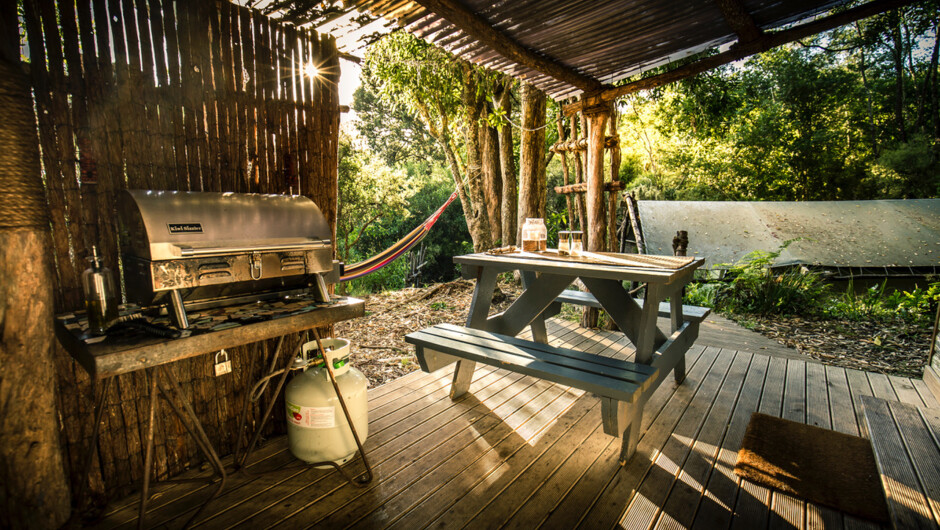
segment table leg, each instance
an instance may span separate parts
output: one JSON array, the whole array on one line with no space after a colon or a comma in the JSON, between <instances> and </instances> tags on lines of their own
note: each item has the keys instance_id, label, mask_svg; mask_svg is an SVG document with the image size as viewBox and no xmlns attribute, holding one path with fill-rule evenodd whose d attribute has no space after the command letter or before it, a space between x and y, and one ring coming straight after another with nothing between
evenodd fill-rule
<instances>
[{"instance_id":1,"label":"table leg","mask_svg":"<svg viewBox=\"0 0 940 530\"><path fill-rule=\"evenodd\" d=\"M602 397L602 419L604 432L609 435L622 438L622 444L619 464L624 465L636 451L642 423L643 403L626 403L610 398Z\"/></svg>"},{"instance_id":2,"label":"table leg","mask_svg":"<svg viewBox=\"0 0 940 530\"><path fill-rule=\"evenodd\" d=\"M545 323L545 311L543 311L530 322L530 327L533 338L534 341L546 344L548 343L547 329ZM531 271L521 271L522 282L524 290L527 290L529 286L536 282L537 275Z\"/></svg>"},{"instance_id":3,"label":"table leg","mask_svg":"<svg viewBox=\"0 0 940 530\"><path fill-rule=\"evenodd\" d=\"M467 327L486 330L487 325L487 319L492 300L497 278L497 272L491 268L481 267L477 269L477 280L467 321ZM465 359L457 360L450 395L451 400L456 400L467 392L471 383L476 363Z\"/></svg>"},{"instance_id":4,"label":"table leg","mask_svg":"<svg viewBox=\"0 0 940 530\"><path fill-rule=\"evenodd\" d=\"M640 334L642 317L647 310L652 310L654 343L658 345L666 341L666 337L655 325L655 321L658 314L658 299L655 305L640 307L630 294L625 290L620 281L581 277L582 282L595 297L608 314L634 345L638 345ZM648 291L657 291L655 285ZM651 298L647 295L647 301ZM661 299L662 294L657 297Z\"/></svg>"},{"instance_id":5,"label":"table leg","mask_svg":"<svg viewBox=\"0 0 940 530\"><path fill-rule=\"evenodd\" d=\"M661 285L650 283L647 286L647 292L637 330L635 362L647 365L651 364L657 345L657 332L661 333L657 327L658 312L659 304L663 297L663 289Z\"/></svg>"},{"instance_id":6,"label":"table leg","mask_svg":"<svg viewBox=\"0 0 940 530\"><path fill-rule=\"evenodd\" d=\"M485 330L510 336L515 336L527 326L539 326L536 322L541 320L545 312L551 308L559 294L573 282L574 277L542 273L529 282L525 291L501 315L488 319Z\"/></svg>"}]
</instances>

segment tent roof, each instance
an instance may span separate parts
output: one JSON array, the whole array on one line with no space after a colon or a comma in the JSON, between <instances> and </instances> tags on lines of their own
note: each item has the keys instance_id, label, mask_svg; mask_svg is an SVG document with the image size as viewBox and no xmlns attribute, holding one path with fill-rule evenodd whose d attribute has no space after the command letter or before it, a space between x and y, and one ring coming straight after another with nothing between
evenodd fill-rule
<instances>
[{"instance_id":1,"label":"tent roof","mask_svg":"<svg viewBox=\"0 0 940 530\"><path fill-rule=\"evenodd\" d=\"M688 255L705 257L707 267L736 262L753 250L775 251L787 240L801 238L784 250L774 265L809 265L837 268L875 269L880 268L931 268L935 270L940 266L940 199L909 200L786 202L708 202L686 201L638 201L638 207L644 239L650 254L672 254L672 240L678 230L687 230L689 237Z\"/></svg>"}]
</instances>

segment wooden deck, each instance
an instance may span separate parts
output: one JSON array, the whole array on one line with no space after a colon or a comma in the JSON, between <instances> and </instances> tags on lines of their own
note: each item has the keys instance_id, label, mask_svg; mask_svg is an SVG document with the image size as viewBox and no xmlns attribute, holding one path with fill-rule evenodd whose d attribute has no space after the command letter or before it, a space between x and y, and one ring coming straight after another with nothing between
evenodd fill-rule
<instances>
[{"instance_id":1,"label":"wooden deck","mask_svg":"<svg viewBox=\"0 0 940 530\"><path fill-rule=\"evenodd\" d=\"M535 528L779 528L878 528L865 521L742 481L731 472L751 412L757 411L867 437L860 396L865 395L927 407L940 407L922 381L837 368L796 359L707 346L693 346L688 355L688 377L681 386L667 378L648 403L637 454L622 469L617 463L620 441L602 433L599 399L580 391L487 367L478 367L470 393L454 403L448 399L450 369L428 374L416 372L370 391L370 431L366 447L377 478L364 490L347 485L335 472L293 467L284 437L270 442L259 451L252 470L275 470L258 476L235 475L222 495L210 504L196 526L211 528L325 527L330 528ZM181 527L211 490L203 484L157 486L148 515L148 526ZM552 343L598 353L631 356L629 343L613 334L588 330L554 319L548 323ZM136 496L112 504L99 528L129 527L136 524Z\"/></svg>"}]
</instances>

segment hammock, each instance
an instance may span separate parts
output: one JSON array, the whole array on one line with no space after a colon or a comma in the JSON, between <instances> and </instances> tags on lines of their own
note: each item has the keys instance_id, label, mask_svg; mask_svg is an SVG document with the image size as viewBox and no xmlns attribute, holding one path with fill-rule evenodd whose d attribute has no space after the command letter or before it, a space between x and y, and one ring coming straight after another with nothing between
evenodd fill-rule
<instances>
[{"instance_id":1,"label":"hammock","mask_svg":"<svg viewBox=\"0 0 940 530\"><path fill-rule=\"evenodd\" d=\"M459 194L456 189L445 202L421 224L389 248L378 254L361 262L357 263L345 268L345 274L340 277L340 281L344 282L358 278L379 270L401 256L421 241L427 234L440 217L444 211Z\"/></svg>"}]
</instances>

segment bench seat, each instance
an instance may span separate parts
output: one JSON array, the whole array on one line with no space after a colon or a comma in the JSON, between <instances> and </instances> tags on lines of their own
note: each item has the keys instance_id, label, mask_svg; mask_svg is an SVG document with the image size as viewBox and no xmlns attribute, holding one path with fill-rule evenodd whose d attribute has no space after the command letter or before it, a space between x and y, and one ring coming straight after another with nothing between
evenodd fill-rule
<instances>
[{"instance_id":1,"label":"bench seat","mask_svg":"<svg viewBox=\"0 0 940 530\"><path fill-rule=\"evenodd\" d=\"M603 308L594 295L589 292L567 289L554 299L558 302L591 307L599 309ZM684 320L697 321L703 320L710 312L710 308L688 305L682 305ZM670 302L662 302L659 306L658 313L660 317L670 317ZM642 306L645 299L636 299L636 302Z\"/></svg>"},{"instance_id":2,"label":"bench seat","mask_svg":"<svg viewBox=\"0 0 940 530\"><path fill-rule=\"evenodd\" d=\"M621 466L635 453L641 430L644 404L669 372L684 360L684 353L697 335L698 321L690 321L685 323L659 348L652 364L648 365L550 345L486 331L448 324L442 324L408 334L404 340L416 347L416 355L423 371L430 373L456 362L469 364L470 373L477 362L584 390L600 397L603 430L606 434L622 438L620 460ZM456 375L450 399L457 399L465 392L468 384L462 388L458 387Z\"/></svg>"},{"instance_id":3,"label":"bench seat","mask_svg":"<svg viewBox=\"0 0 940 530\"><path fill-rule=\"evenodd\" d=\"M605 397L628 403L634 402L656 380L657 368L621 360L488 332L449 324L442 324L406 335L405 341L416 346L418 361L424 371L431 372L454 361L456 357L502 368L584 390Z\"/></svg>"}]
</instances>

